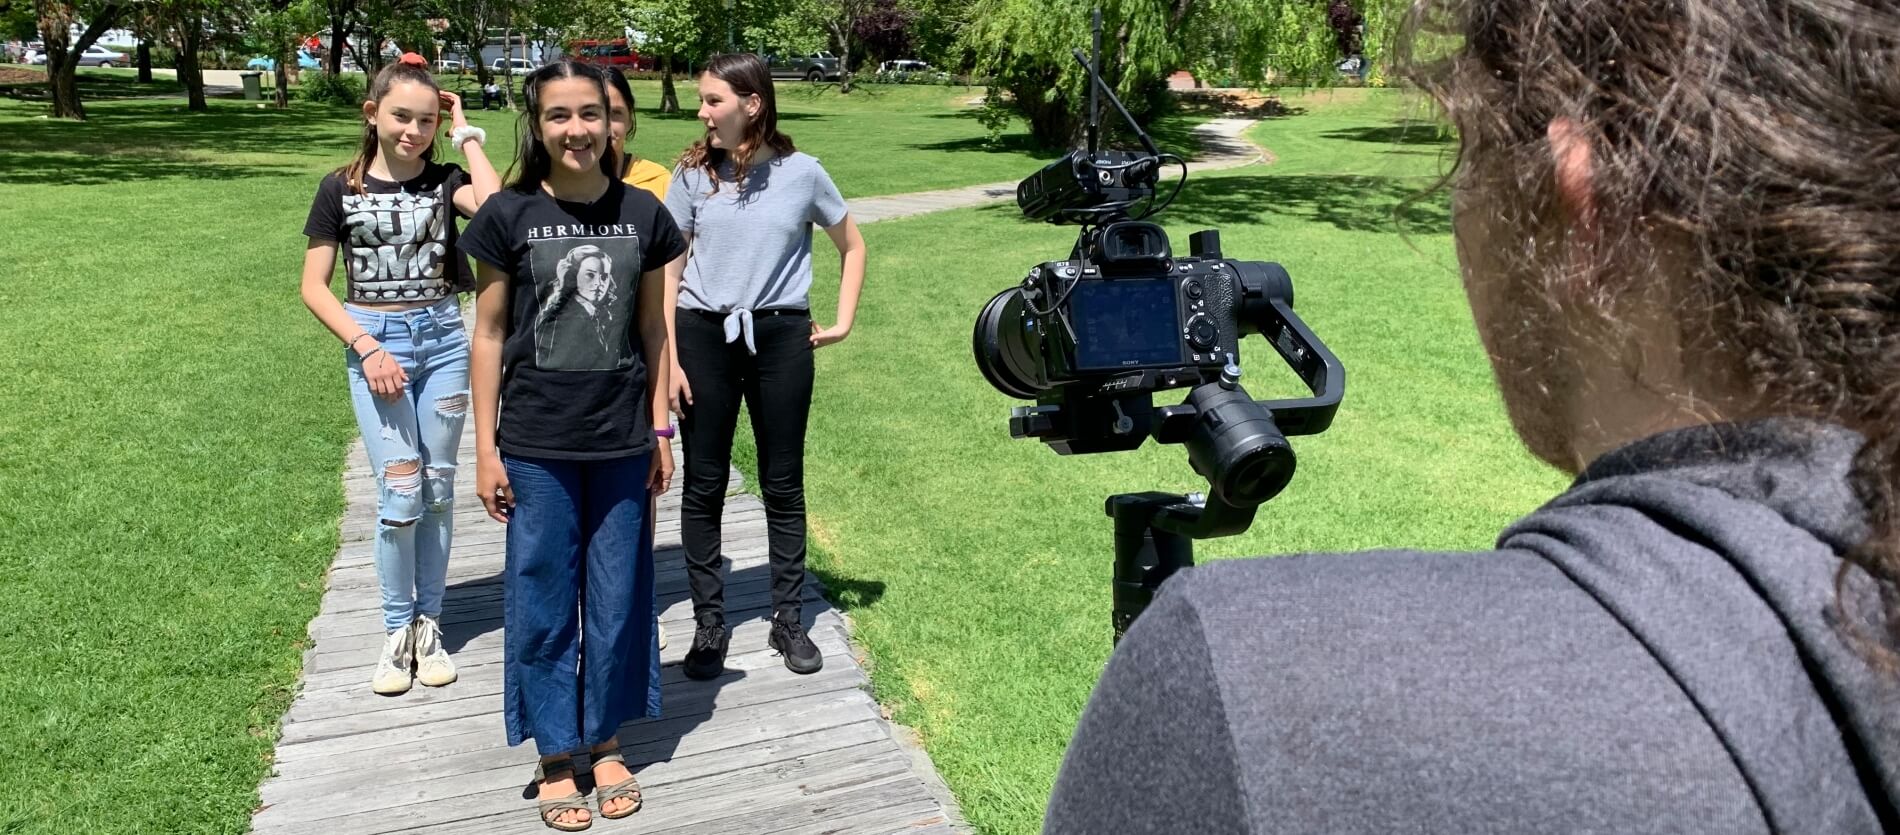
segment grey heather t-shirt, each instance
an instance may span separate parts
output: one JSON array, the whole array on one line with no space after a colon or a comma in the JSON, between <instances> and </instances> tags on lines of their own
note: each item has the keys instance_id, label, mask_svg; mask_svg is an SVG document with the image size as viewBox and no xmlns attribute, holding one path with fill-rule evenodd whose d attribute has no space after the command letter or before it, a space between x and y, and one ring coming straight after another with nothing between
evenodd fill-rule
<instances>
[{"instance_id":1,"label":"grey heather t-shirt","mask_svg":"<svg viewBox=\"0 0 1900 835\"><path fill-rule=\"evenodd\" d=\"M830 228L843 220L848 210L840 193L816 158L798 151L750 168L743 189L734 188L732 164L721 164L717 192L704 169L676 169L665 202L681 231L692 236L691 249L679 290L679 306L684 309L727 313L725 328L728 342L740 340L753 350L751 311L807 308L811 280L812 225Z\"/></svg>"}]
</instances>

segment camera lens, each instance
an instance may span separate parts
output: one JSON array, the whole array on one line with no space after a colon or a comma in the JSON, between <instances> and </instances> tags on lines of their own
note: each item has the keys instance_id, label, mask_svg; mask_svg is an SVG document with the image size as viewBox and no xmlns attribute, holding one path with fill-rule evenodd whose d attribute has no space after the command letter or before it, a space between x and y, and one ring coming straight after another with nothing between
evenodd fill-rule
<instances>
[{"instance_id":1,"label":"camera lens","mask_svg":"<svg viewBox=\"0 0 1900 835\"><path fill-rule=\"evenodd\" d=\"M1012 397L1028 400L1035 400L1044 387L1037 384L1040 377L1040 362L1027 338L1024 306L1020 288L1010 288L999 293L986 304L976 321L973 333L973 352L979 369L987 381L999 391Z\"/></svg>"}]
</instances>

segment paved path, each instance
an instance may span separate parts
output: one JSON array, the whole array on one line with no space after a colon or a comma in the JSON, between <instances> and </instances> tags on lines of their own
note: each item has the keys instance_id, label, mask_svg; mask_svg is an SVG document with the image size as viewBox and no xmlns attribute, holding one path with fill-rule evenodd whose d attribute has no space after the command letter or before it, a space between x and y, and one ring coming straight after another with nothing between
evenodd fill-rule
<instances>
[{"instance_id":1,"label":"paved path","mask_svg":"<svg viewBox=\"0 0 1900 835\"><path fill-rule=\"evenodd\" d=\"M692 638L691 607L679 545L678 488L659 498L657 580L670 645L663 652L663 717L629 723L620 731L625 753L645 789L645 807L627 820L596 819L590 833L954 833L962 828L947 791L925 755L882 716L848 640L849 625L815 588L808 589L805 611L826 666L813 676L793 675L766 646L770 598L762 504L741 492L735 471L723 529L730 566L726 603L734 632L726 675L712 681L689 681L678 666ZM501 715L501 580L503 527L487 519L473 491L472 431L466 434L457 478L456 533L443 619L445 643L460 667L460 680L444 688L417 687L398 697L376 696L367 687L382 637L372 549L375 488L360 441L352 450L344 480L348 503L342 523L342 540L311 635L299 694L284 721L273 773L263 785L252 830L260 835L340 835L399 832L533 835L544 832L532 802L533 746L506 747Z\"/></svg>"},{"instance_id":2,"label":"paved path","mask_svg":"<svg viewBox=\"0 0 1900 835\"><path fill-rule=\"evenodd\" d=\"M927 192L855 199L848 201L851 214L861 224L1014 199L1017 181L1004 182ZM1197 159L1189 164L1191 174L1265 161L1264 152L1244 137L1246 131L1256 120L1241 118L1221 118L1203 124L1194 129L1202 148ZM1173 174L1164 171L1164 180Z\"/></svg>"}]
</instances>

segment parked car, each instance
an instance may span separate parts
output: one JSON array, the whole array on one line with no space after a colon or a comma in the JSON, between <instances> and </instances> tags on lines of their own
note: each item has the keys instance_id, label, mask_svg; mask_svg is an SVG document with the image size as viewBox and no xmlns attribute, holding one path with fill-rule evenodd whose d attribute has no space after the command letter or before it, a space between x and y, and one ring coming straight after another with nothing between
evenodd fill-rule
<instances>
[{"instance_id":1,"label":"parked car","mask_svg":"<svg viewBox=\"0 0 1900 835\"><path fill-rule=\"evenodd\" d=\"M127 55L94 44L83 51L77 63L82 66L94 66L106 68L127 63Z\"/></svg>"},{"instance_id":2,"label":"parked car","mask_svg":"<svg viewBox=\"0 0 1900 835\"><path fill-rule=\"evenodd\" d=\"M536 65L530 60L523 58L496 58L491 63L489 68L492 73L501 73L511 66L511 74L518 75L529 73L536 69Z\"/></svg>"},{"instance_id":3,"label":"parked car","mask_svg":"<svg viewBox=\"0 0 1900 835\"><path fill-rule=\"evenodd\" d=\"M625 38L609 40L575 40L569 44L569 53L576 62L606 67L616 67L626 70L647 70L656 68L656 62L653 58L640 55L632 50Z\"/></svg>"},{"instance_id":4,"label":"parked car","mask_svg":"<svg viewBox=\"0 0 1900 835\"><path fill-rule=\"evenodd\" d=\"M930 66L922 60L908 59L899 59L882 62L879 66L878 73L921 73L930 71Z\"/></svg>"},{"instance_id":5,"label":"parked car","mask_svg":"<svg viewBox=\"0 0 1900 835\"><path fill-rule=\"evenodd\" d=\"M246 65L247 70L261 70L267 72L274 72L276 68L275 59L265 56L258 56L249 60ZM297 64L300 70L316 70L320 68L320 62L306 51L300 49L297 54Z\"/></svg>"},{"instance_id":6,"label":"parked car","mask_svg":"<svg viewBox=\"0 0 1900 835\"><path fill-rule=\"evenodd\" d=\"M437 68L438 72L447 72L460 73L465 71L465 65L462 60L443 57L438 59L437 64Z\"/></svg>"},{"instance_id":7,"label":"parked car","mask_svg":"<svg viewBox=\"0 0 1900 835\"><path fill-rule=\"evenodd\" d=\"M841 60L827 52L815 52L803 55L787 55L767 54L760 56L766 61L771 77L775 79L801 79L814 82L839 79L841 72Z\"/></svg>"}]
</instances>

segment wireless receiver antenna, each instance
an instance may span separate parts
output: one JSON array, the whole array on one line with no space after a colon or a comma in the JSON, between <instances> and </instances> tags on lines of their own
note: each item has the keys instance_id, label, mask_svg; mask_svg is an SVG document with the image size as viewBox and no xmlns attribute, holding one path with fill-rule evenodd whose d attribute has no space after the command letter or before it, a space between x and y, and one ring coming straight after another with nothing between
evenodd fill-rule
<instances>
[{"instance_id":1,"label":"wireless receiver antenna","mask_svg":"<svg viewBox=\"0 0 1900 835\"><path fill-rule=\"evenodd\" d=\"M1087 127L1087 150L1090 160L1096 159L1098 154L1099 108L1099 88L1093 80L1099 78L1100 66L1102 23L1101 9L1097 6L1092 15L1092 49L1093 58L1089 68L1091 78L1090 85L1090 102L1089 119Z\"/></svg>"},{"instance_id":2,"label":"wireless receiver antenna","mask_svg":"<svg viewBox=\"0 0 1900 835\"><path fill-rule=\"evenodd\" d=\"M1106 93L1110 102L1114 105L1137 136L1146 151L1152 156L1158 157L1162 154L1150 137L1128 111L1113 91L1108 89L1101 75L1079 49L1072 49L1072 55L1089 73L1092 83L1091 97L1093 102L1096 90ZM1091 137L1094 127L1092 119L1091 124Z\"/></svg>"}]
</instances>

